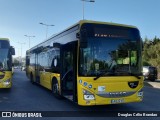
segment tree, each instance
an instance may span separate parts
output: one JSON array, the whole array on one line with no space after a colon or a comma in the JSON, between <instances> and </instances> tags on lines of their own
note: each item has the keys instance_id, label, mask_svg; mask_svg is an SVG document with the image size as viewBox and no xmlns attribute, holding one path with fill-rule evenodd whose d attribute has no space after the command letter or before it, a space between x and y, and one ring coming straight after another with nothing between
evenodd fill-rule
<instances>
[{"instance_id":1,"label":"tree","mask_svg":"<svg viewBox=\"0 0 160 120\"><path fill-rule=\"evenodd\" d=\"M157 67L157 68L160 73L160 39L155 36L155 38L150 40L147 38L144 39L144 46L143 53L142 58L143 56L143 64L144 66L149 65Z\"/></svg>"}]
</instances>

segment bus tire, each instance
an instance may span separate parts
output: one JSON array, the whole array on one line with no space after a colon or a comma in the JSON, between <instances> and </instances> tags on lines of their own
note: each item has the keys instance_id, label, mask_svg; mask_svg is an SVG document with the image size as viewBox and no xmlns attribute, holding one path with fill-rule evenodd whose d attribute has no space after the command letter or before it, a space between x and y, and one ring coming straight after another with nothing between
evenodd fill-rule
<instances>
[{"instance_id":1,"label":"bus tire","mask_svg":"<svg viewBox=\"0 0 160 120\"><path fill-rule=\"evenodd\" d=\"M56 98L61 99L62 98L58 91L58 82L56 78L53 78L52 81L52 93Z\"/></svg>"}]
</instances>

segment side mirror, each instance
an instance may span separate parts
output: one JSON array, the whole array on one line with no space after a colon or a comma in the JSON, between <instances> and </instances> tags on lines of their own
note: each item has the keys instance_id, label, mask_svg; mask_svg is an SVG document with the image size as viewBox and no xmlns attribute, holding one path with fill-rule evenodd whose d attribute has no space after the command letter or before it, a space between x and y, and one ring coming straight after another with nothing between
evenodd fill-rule
<instances>
[{"instance_id":1,"label":"side mirror","mask_svg":"<svg viewBox=\"0 0 160 120\"><path fill-rule=\"evenodd\" d=\"M76 33L76 38L80 38L80 33L78 33L80 32Z\"/></svg>"},{"instance_id":2,"label":"side mirror","mask_svg":"<svg viewBox=\"0 0 160 120\"><path fill-rule=\"evenodd\" d=\"M80 42L80 47L83 48L87 48L88 44L87 46L87 42Z\"/></svg>"},{"instance_id":3,"label":"side mirror","mask_svg":"<svg viewBox=\"0 0 160 120\"><path fill-rule=\"evenodd\" d=\"M142 39L141 38L142 43L141 41L142 45L142 51L144 51L144 43Z\"/></svg>"},{"instance_id":4,"label":"side mirror","mask_svg":"<svg viewBox=\"0 0 160 120\"><path fill-rule=\"evenodd\" d=\"M15 47L14 49L12 45L11 47L10 51L11 49L11 54L14 55L15 55Z\"/></svg>"},{"instance_id":5,"label":"side mirror","mask_svg":"<svg viewBox=\"0 0 160 120\"><path fill-rule=\"evenodd\" d=\"M81 31L80 38L81 36L81 41L84 42L88 41L87 40L88 33L87 33L86 29L82 29Z\"/></svg>"},{"instance_id":6,"label":"side mirror","mask_svg":"<svg viewBox=\"0 0 160 120\"><path fill-rule=\"evenodd\" d=\"M30 60L29 56L26 56L26 66L30 65Z\"/></svg>"},{"instance_id":7,"label":"side mirror","mask_svg":"<svg viewBox=\"0 0 160 120\"><path fill-rule=\"evenodd\" d=\"M26 59L26 66L30 65L30 60L28 59Z\"/></svg>"}]
</instances>

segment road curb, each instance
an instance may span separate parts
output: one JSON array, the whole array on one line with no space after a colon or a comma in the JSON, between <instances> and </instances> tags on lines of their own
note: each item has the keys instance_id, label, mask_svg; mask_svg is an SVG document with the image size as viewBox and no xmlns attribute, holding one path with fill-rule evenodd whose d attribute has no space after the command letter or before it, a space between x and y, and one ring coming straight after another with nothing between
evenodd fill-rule
<instances>
[{"instance_id":1,"label":"road curb","mask_svg":"<svg viewBox=\"0 0 160 120\"><path fill-rule=\"evenodd\" d=\"M158 81L159 82L155 81L155 82L144 81L144 86L146 87L159 88L160 88L160 82Z\"/></svg>"}]
</instances>

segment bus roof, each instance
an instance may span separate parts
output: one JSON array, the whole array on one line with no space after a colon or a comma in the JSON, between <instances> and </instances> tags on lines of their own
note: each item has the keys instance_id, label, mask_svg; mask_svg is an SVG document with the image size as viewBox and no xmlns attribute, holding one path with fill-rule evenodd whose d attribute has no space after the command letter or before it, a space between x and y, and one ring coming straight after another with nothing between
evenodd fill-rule
<instances>
[{"instance_id":1,"label":"bus roof","mask_svg":"<svg viewBox=\"0 0 160 120\"><path fill-rule=\"evenodd\" d=\"M111 25L115 26L119 26L131 28L135 28L138 29L136 26L128 25L116 23L108 22L97 21L89 20L80 20L80 21L76 23L64 30L56 34L54 34L50 37L44 41L43 42L47 41L49 39L54 38L52 37L56 36L61 33L68 30L69 29L70 29L75 26L78 25L80 25L80 27L85 23L99 24Z\"/></svg>"},{"instance_id":2,"label":"bus roof","mask_svg":"<svg viewBox=\"0 0 160 120\"><path fill-rule=\"evenodd\" d=\"M131 28L137 28L137 27L130 25L122 24L110 22L103 22L99 21L85 20L80 20L79 23L81 25L85 23L89 23L98 24L103 24L110 25L119 26Z\"/></svg>"},{"instance_id":3,"label":"bus roof","mask_svg":"<svg viewBox=\"0 0 160 120\"><path fill-rule=\"evenodd\" d=\"M79 28L85 23L100 24L108 25L119 26L130 28L136 28L137 30L137 27L130 25L121 24L117 23L107 22L96 21L88 20L80 20L80 21L73 25L62 31L58 33L53 35L42 42L40 43L28 50L26 51L31 51L37 48L39 45L44 43L55 37L68 30L74 27L75 26L79 25Z\"/></svg>"}]
</instances>

